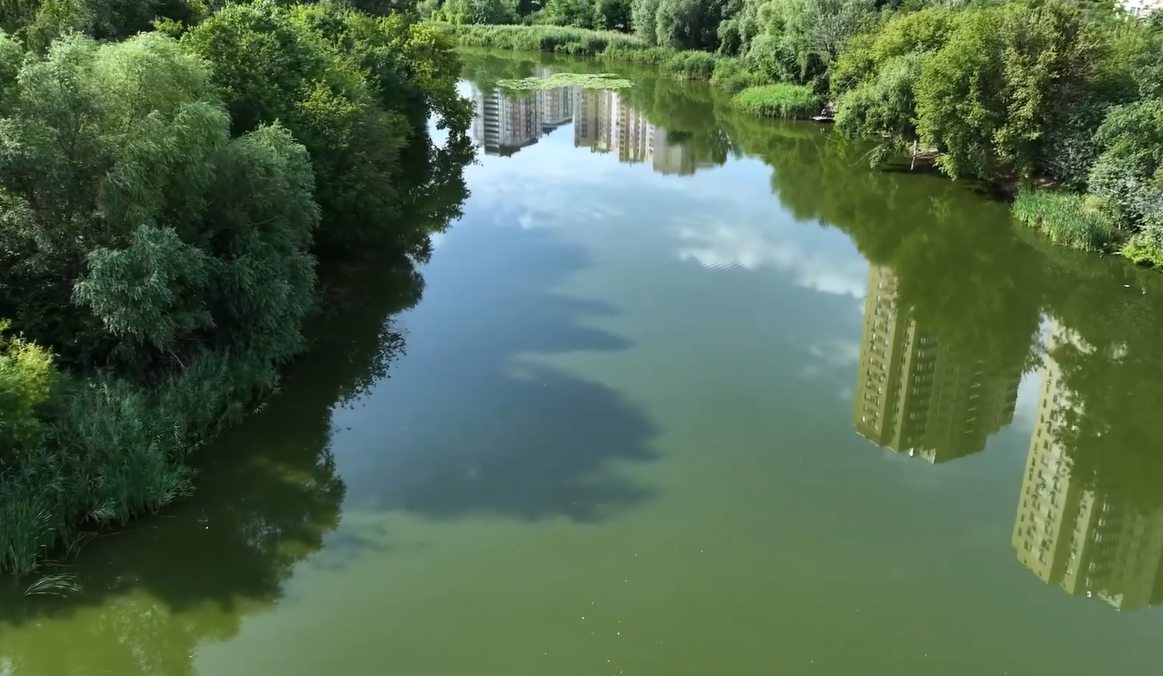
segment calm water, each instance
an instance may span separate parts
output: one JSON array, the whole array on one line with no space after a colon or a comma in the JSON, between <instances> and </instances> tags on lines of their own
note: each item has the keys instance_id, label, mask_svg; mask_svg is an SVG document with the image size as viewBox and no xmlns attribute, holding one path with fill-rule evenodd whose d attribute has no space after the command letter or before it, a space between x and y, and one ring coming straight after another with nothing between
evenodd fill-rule
<instances>
[{"instance_id":1,"label":"calm water","mask_svg":"<svg viewBox=\"0 0 1163 676\"><path fill-rule=\"evenodd\" d=\"M4 676L140 675L259 676L494 676L886 674L1137 675L1163 671L1163 570L1163 362L1160 358L1163 276L1047 247L1010 227L1005 209L965 185L906 171L870 171L861 154L814 125L778 125L736 115L706 89L635 75L636 87L616 93L560 90L507 98L490 90L495 79L532 74L535 66L511 56L469 54L463 89L478 102L479 163L465 170L472 195L418 277L395 265L362 276L342 295L357 302L330 315L314 352L294 367L282 398L204 453L197 497L121 533L101 536L61 571L77 575L84 590L67 598L0 596L0 673ZM555 68L592 69L585 63L545 62Z\"/></svg>"}]
</instances>

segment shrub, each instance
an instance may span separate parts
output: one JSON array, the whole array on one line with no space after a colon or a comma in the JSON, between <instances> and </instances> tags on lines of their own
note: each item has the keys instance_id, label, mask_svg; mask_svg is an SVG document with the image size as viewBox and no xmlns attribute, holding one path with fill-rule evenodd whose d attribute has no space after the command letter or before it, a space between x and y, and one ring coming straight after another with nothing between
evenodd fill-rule
<instances>
[{"instance_id":1,"label":"shrub","mask_svg":"<svg viewBox=\"0 0 1163 676\"><path fill-rule=\"evenodd\" d=\"M769 117L791 119L806 119L818 113L821 107L821 100L809 87L783 83L746 88L732 98L732 105L741 110L757 115Z\"/></svg>"},{"instance_id":2,"label":"shrub","mask_svg":"<svg viewBox=\"0 0 1163 676\"><path fill-rule=\"evenodd\" d=\"M5 337L8 323L0 320L0 471L23 449L38 447L44 443L48 428L44 421L46 407L51 401L59 380L52 355L44 348L20 338Z\"/></svg>"},{"instance_id":3,"label":"shrub","mask_svg":"<svg viewBox=\"0 0 1163 676\"><path fill-rule=\"evenodd\" d=\"M447 20L455 24L505 24L513 22L516 17L514 6L503 0L446 0L442 8L442 13Z\"/></svg>"},{"instance_id":4,"label":"shrub","mask_svg":"<svg viewBox=\"0 0 1163 676\"><path fill-rule=\"evenodd\" d=\"M502 26L459 26L455 28L455 34L460 44L468 46L487 47L524 51L563 52L586 56L625 54L646 49L647 45L636 36L617 32L588 30L579 28L541 25L532 26L506 25Z\"/></svg>"},{"instance_id":5,"label":"shrub","mask_svg":"<svg viewBox=\"0 0 1163 676\"><path fill-rule=\"evenodd\" d=\"M678 79L695 80L710 80L713 74L717 60L715 56L707 52L695 51L683 51L669 57L662 65L662 69L665 74Z\"/></svg>"},{"instance_id":6,"label":"shrub","mask_svg":"<svg viewBox=\"0 0 1163 676\"><path fill-rule=\"evenodd\" d=\"M716 61L710 81L712 85L729 93L734 94L747 88L763 84L762 78L757 74L747 70L738 58L722 57Z\"/></svg>"},{"instance_id":7,"label":"shrub","mask_svg":"<svg viewBox=\"0 0 1163 676\"><path fill-rule=\"evenodd\" d=\"M1037 190L1025 188L1019 191L1012 208L1014 216L1020 221L1044 235L1053 243L1081 250L1095 252L1108 251L1121 239L1112 222L1109 203L1101 198L1063 191Z\"/></svg>"}]
</instances>

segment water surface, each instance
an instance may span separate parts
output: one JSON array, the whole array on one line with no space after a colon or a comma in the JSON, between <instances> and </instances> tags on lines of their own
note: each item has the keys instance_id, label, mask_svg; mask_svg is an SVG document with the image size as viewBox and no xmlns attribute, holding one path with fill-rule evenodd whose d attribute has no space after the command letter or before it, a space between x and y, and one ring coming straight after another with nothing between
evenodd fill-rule
<instances>
[{"instance_id":1,"label":"water surface","mask_svg":"<svg viewBox=\"0 0 1163 676\"><path fill-rule=\"evenodd\" d=\"M198 495L164 513L98 539L60 570L77 575L84 590L65 599L0 596L0 674L7 676L131 675L272 676L851 674L1153 674L1162 672L1163 530L1163 364L1157 354L1163 299L1160 275L1052 248L1011 227L1006 208L969 186L919 172L869 170L862 152L815 125L772 123L734 114L708 89L630 72L637 86L617 92L548 91L505 96L492 82L560 69L595 70L593 64L470 52L462 88L477 104L478 163L464 171L471 196L419 275L395 262L349 279L312 352L292 368L282 397L202 454Z\"/></svg>"}]
</instances>

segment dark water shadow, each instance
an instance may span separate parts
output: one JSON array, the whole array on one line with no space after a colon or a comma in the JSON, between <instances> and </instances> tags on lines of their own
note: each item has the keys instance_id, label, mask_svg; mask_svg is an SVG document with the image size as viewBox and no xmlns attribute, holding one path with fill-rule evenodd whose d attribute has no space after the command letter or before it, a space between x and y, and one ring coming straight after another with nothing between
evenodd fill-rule
<instances>
[{"instance_id":1,"label":"dark water shadow","mask_svg":"<svg viewBox=\"0 0 1163 676\"><path fill-rule=\"evenodd\" d=\"M613 518L653 497L653 492L616 471L619 463L645 463L659 458L651 443L659 431L643 412L615 390L521 357L626 350L632 345L625 339L587 326L592 320L615 315L618 310L610 304L568 297L552 290L568 275L595 264L584 251L544 232L511 228L468 227L458 233L458 250L479 253L454 274L442 277L442 286L417 313L417 325L439 336L440 347L426 342L399 371L396 386L368 405L392 413L413 433L384 440L359 452L377 459L364 473L375 475L375 486L359 487L353 499L382 511L402 511L445 520L480 514L525 520L560 517L587 522ZM464 336L455 346L447 339Z\"/></svg>"}]
</instances>

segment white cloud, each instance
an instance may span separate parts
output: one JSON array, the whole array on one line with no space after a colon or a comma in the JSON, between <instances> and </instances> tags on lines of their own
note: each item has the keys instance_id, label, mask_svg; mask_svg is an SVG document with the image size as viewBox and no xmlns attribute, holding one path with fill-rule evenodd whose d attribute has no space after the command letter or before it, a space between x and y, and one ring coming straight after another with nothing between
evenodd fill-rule
<instances>
[{"instance_id":1,"label":"white cloud","mask_svg":"<svg viewBox=\"0 0 1163 676\"><path fill-rule=\"evenodd\" d=\"M834 366L845 367L858 364L860 355L860 344L854 341L832 340L810 346L808 350L809 354Z\"/></svg>"},{"instance_id":2,"label":"white cloud","mask_svg":"<svg viewBox=\"0 0 1163 676\"><path fill-rule=\"evenodd\" d=\"M752 225L729 225L721 223L698 227L686 226L679 230L679 237L690 245L679 250L680 259L694 261L709 269L737 267L752 270L769 265L794 273L800 285L827 294L848 296L859 299L865 297L867 281L867 263L860 257L846 256L838 252L808 252L795 243L774 239L768 230Z\"/></svg>"}]
</instances>

